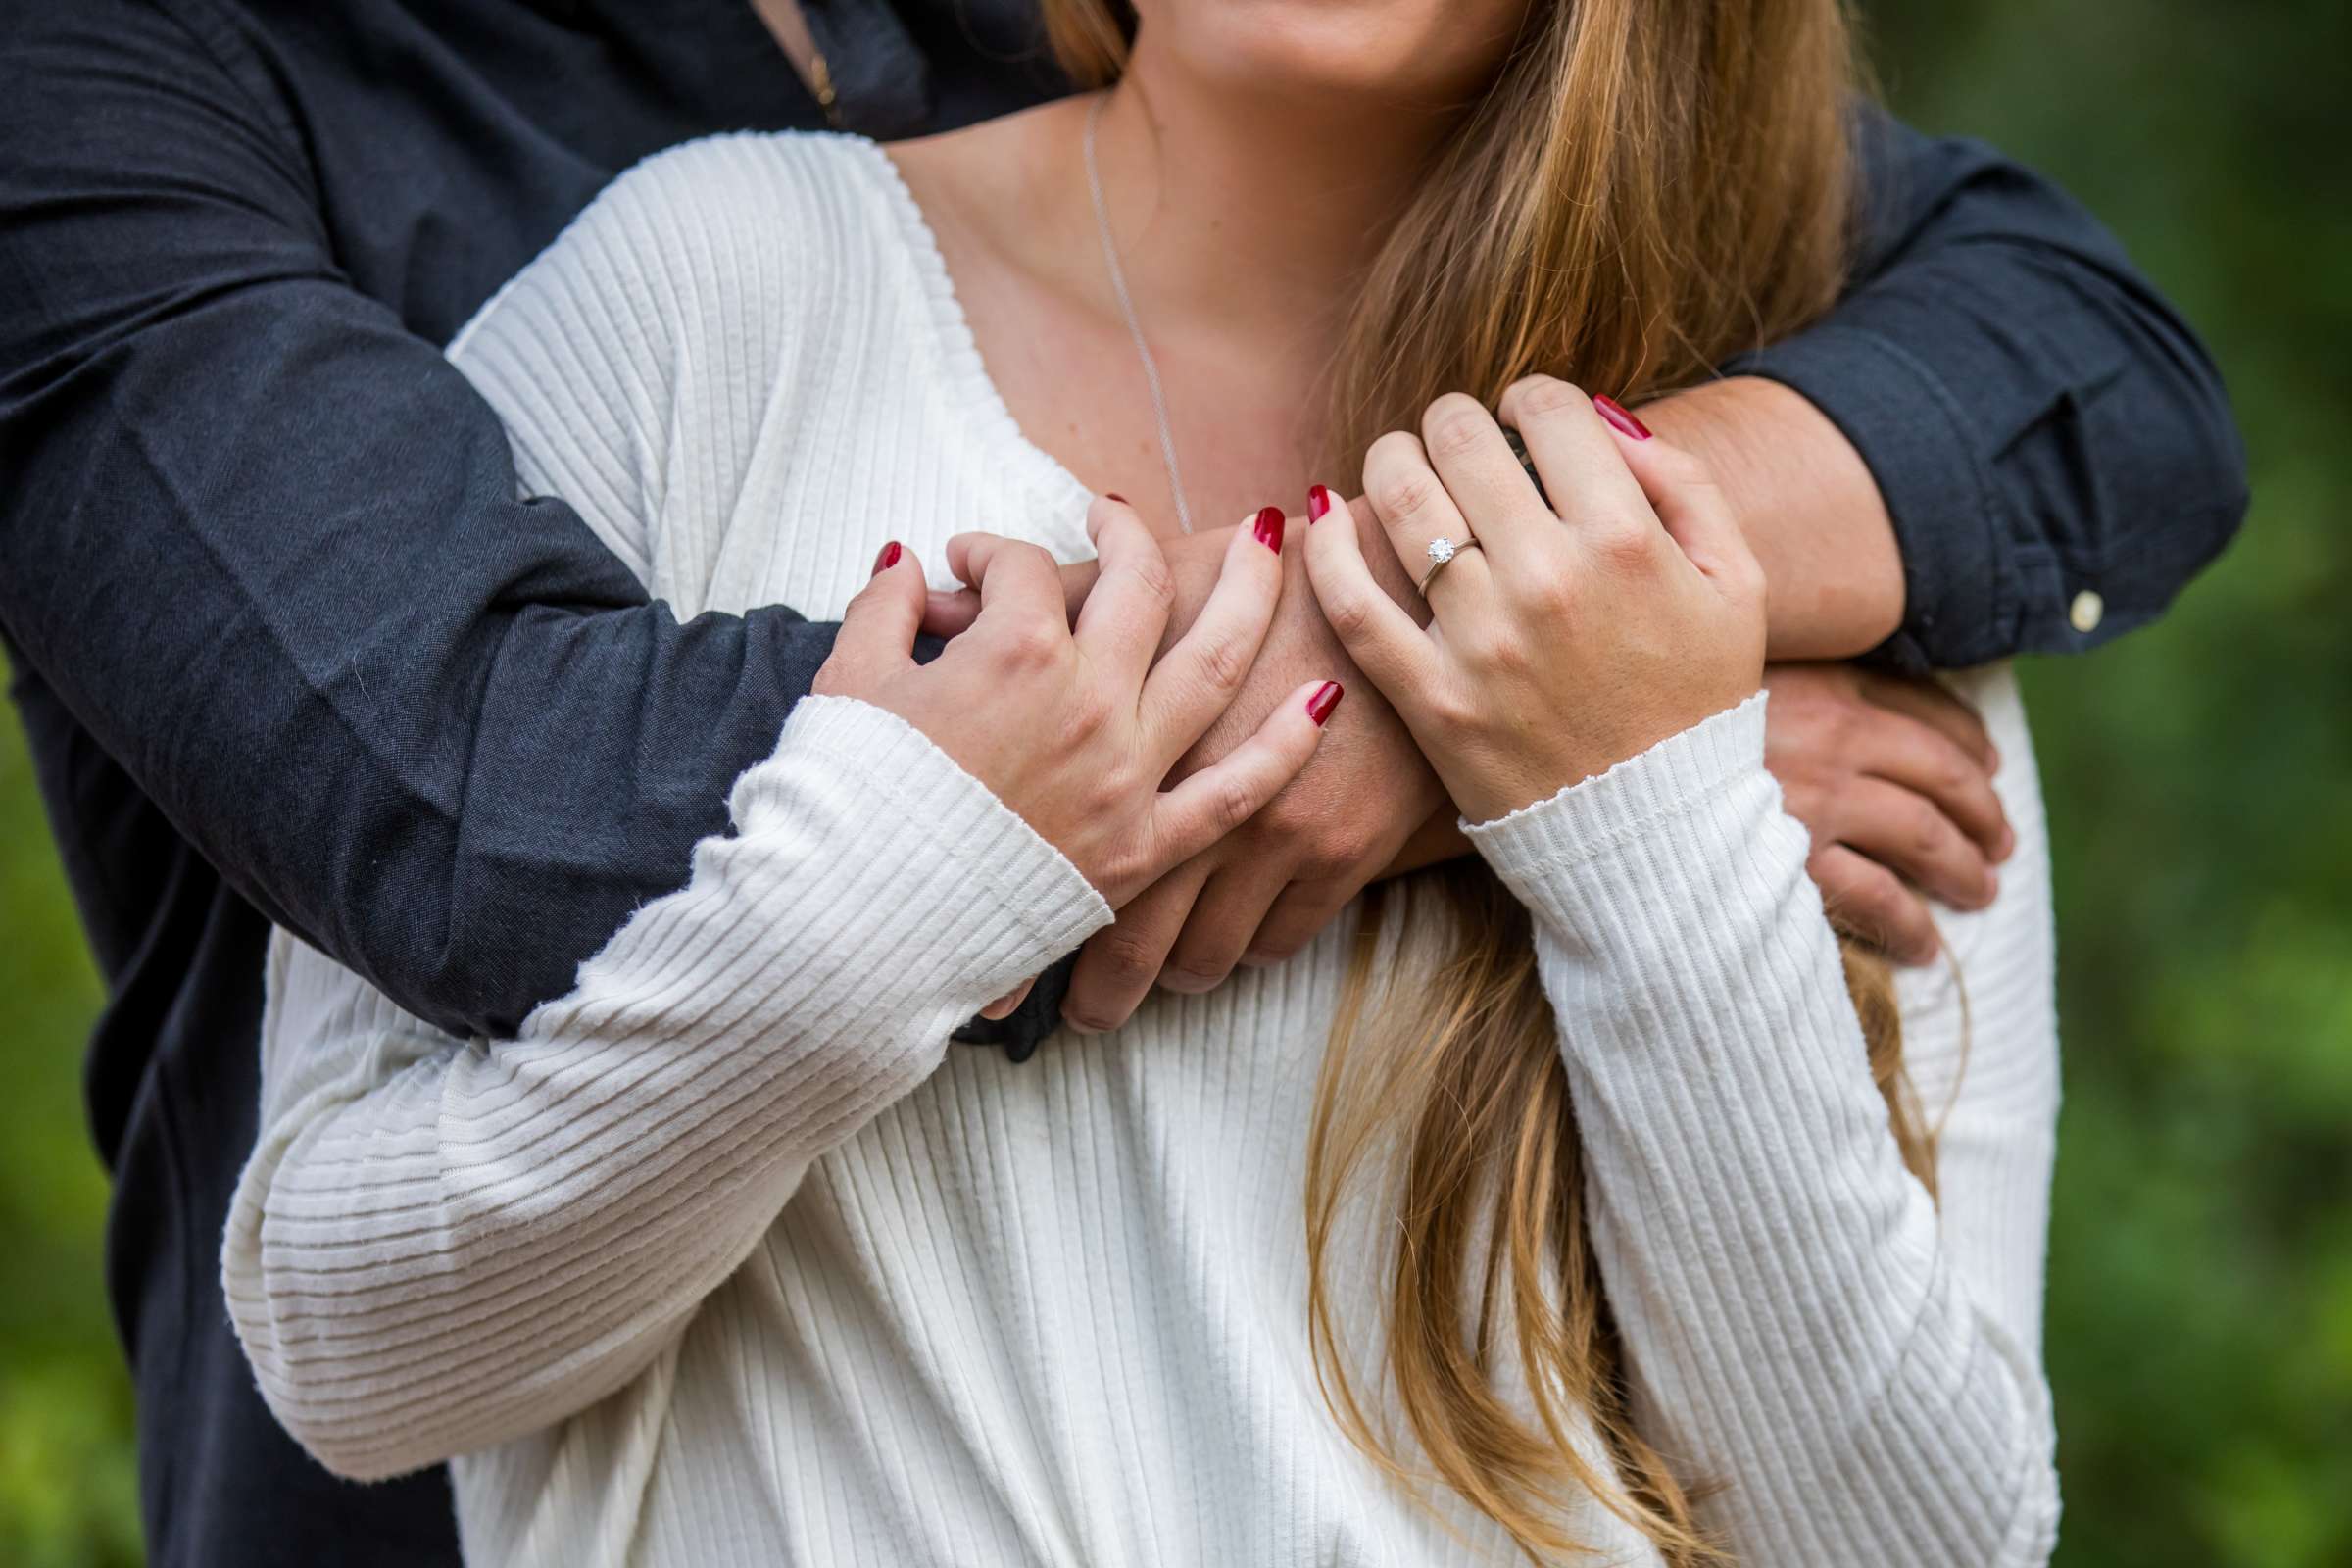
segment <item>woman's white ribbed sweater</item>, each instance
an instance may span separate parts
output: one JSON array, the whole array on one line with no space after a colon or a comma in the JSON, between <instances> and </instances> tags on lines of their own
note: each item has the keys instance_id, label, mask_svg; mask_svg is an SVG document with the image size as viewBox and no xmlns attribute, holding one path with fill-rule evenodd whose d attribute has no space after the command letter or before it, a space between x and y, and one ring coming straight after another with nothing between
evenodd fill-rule
<instances>
[{"instance_id":1,"label":"woman's white ribbed sweater","mask_svg":"<svg viewBox=\"0 0 2352 1568\"><path fill-rule=\"evenodd\" d=\"M945 1044L952 1025L1106 922L1110 911L1054 850L913 730L855 701L809 699L732 796L734 833L700 847L685 890L646 906L514 1043L448 1039L283 933L271 947L264 1124L224 1243L226 1295L265 1395L297 1438L338 1471L379 1477L452 1455L466 1552L479 1564L1429 1564L1514 1561L1501 1534L1443 1494L1433 1518L1348 1444L1319 1396L1305 1332L1301 1190L1307 1113L1352 920L1291 961L1200 997L1159 996L1110 1038L1054 1040L1027 1065ZM2036 1314L2057 1075L2043 828L2021 710L2003 670L1968 679L2007 759L1999 785L2022 844L1992 910L1946 920L1968 996L1945 974L1905 979L1912 1071L1944 1120L1941 1213L1899 1166L1805 862L1806 840L1761 766L1761 700L1471 837L1533 912L1595 1194L1592 1224L1648 1436L1714 1494L1705 1510L1747 1564L2028 1565L2047 1555L2057 1509ZM773 601L837 612L889 537L937 562L950 533L991 528L1083 555L1084 487L1018 432L981 368L929 232L884 153L848 138L742 136L690 145L632 172L487 308L451 355L508 421L525 492L564 494L681 617ZM1366 1201L1339 1284L1350 1335L1372 1345L1382 1238ZM1655 1558L1585 1498L1560 1506L1606 1561Z\"/></svg>"}]
</instances>

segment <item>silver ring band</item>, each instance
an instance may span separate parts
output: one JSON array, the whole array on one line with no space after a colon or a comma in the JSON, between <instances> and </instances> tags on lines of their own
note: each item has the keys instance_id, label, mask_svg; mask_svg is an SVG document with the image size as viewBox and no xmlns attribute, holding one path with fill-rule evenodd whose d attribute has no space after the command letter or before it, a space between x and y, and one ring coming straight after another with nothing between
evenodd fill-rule
<instances>
[{"instance_id":1,"label":"silver ring band","mask_svg":"<svg viewBox=\"0 0 2352 1568\"><path fill-rule=\"evenodd\" d=\"M1429 588L1440 573L1462 552L1484 548L1475 537L1457 542L1441 536L1432 540L1427 548L1427 555L1433 564L1427 573L1420 579L1418 590L1425 599Z\"/></svg>"}]
</instances>

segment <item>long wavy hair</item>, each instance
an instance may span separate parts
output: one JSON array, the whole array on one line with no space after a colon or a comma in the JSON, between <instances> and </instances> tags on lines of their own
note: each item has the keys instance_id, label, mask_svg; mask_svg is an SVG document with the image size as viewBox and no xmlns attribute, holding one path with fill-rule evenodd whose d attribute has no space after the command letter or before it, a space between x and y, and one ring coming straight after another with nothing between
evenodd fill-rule
<instances>
[{"instance_id":1,"label":"long wavy hair","mask_svg":"<svg viewBox=\"0 0 2352 1568\"><path fill-rule=\"evenodd\" d=\"M1370 893L1316 1090L1305 1199L1313 1349L1327 1401L1350 1438L1408 1486L1435 1479L1502 1526L1535 1561L1577 1556L1560 1503L1592 1494L1680 1564L1721 1559L1692 1513L1692 1493L1630 1422L1624 1359L1586 1225L1583 1162L1571 1097L1524 908L1476 862L1456 862ZM1484 93L1463 109L1365 272L1332 368L1325 468L1353 482L1369 442L1452 388L1496 400L1511 380L1540 369L1635 400L1694 383L1735 353L1789 334L1832 305L1847 269L1853 183L1845 113L1860 84L1841 0L1531 0L1519 35ZM1349 1360L1325 1275L1340 1241L1344 1194L1376 1163L1386 1166L1385 1386L1394 1403L1371 1400ZM1934 1144L1902 1073L1899 1020L1886 960L1847 936L1841 948L1871 1064L1907 1167L1933 1190ZM1077 83L1103 86L1119 76L1137 24L1124 0L1045 0L1051 45ZM1383 940L1427 900L1446 911L1445 944ZM1572 1436L1586 1423L1604 1440L1597 1461Z\"/></svg>"}]
</instances>

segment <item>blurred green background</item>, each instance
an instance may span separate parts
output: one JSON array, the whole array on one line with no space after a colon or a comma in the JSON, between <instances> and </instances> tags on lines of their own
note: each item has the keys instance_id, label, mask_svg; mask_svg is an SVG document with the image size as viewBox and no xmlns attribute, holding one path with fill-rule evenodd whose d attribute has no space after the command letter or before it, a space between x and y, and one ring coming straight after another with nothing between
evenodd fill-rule
<instances>
[{"instance_id":1,"label":"blurred green background","mask_svg":"<svg viewBox=\"0 0 2352 1568\"><path fill-rule=\"evenodd\" d=\"M1905 7L1869 7L1881 81L1897 109L1928 129L1981 134L2059 177L2124 235L2138 260L2204 331L2231 385L2252 457L2256 506L2244 536L2165 621L2084 661L2035 663L2027 678L2050 792L2059 887L2066 1092L2051 1255L2047 1355L2061 1421L2066 1568L2339 1568L2352 1563L2352 6L2341 0L1999 0ZM136 1563L127 1390L100 1290L101 1177L83 1124L77 1080L82 1034L99 999L12 721L0 721L0 978L10 1014L0 1113L0 1562L28 1568Z\"/></svg>"}]
</instances>

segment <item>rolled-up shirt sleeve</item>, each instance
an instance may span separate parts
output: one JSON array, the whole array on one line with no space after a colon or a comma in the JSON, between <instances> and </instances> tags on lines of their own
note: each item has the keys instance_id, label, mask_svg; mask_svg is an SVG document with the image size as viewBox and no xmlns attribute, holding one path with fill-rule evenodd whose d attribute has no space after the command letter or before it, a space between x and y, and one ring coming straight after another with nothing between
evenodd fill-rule
<instances>
[{"instance_id":1,"label":"rolled-up shirt sleeve","mask_svg":"<svg viewBox=\"0 0 2352 1568\"><path fill-rule=\"evenodd\" d=\"M440 1029L508 1036L641 906L685 882L695 842L724 829L730 785L766 756L830 648L833 630L782 609L679 621L561 500L522 497L501 421L462 374L338 270L298 128L264 75L152 7L98 0L86 6L12 7L0 62L0 618L11 646L240 895Z\"/></svg>"},{"instance_id":2,"label":"rolled-up shirt sleeve","mask_svg":"<svg viewBox=\"0 0 2352 1568\"><path fill-rule=\"evenodd\" d=\"M2160 616L2180 588L2230 542L2247 510L2244 455L2218 370L2190 328L2132 264L2113 235L2054 185L1976 140L1929 138L1873 109L1859 113L1857 142L1862 192L1856 265L1846 297L1815 327L1724 367L1788 384L1820 408L1862 454L1888 506L1905 564L1904 621L1877 657L1905 669L1965 666L2016 654L2082 651Z\"/></svg>"}]
</instances>

